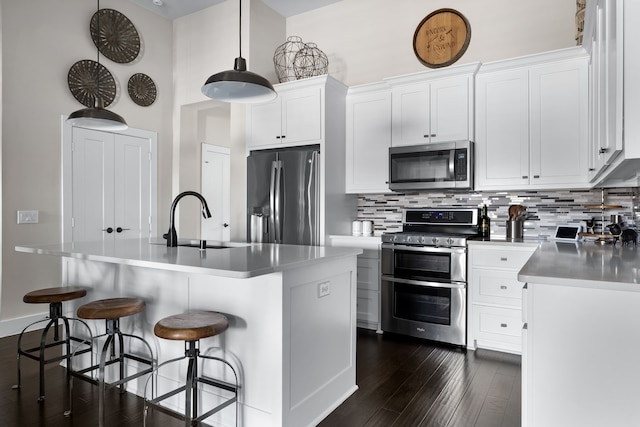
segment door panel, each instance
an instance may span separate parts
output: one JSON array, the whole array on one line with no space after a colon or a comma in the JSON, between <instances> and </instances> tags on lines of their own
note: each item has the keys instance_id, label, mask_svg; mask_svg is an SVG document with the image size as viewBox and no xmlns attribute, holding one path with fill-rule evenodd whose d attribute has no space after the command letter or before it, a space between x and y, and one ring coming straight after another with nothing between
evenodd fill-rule
<instances>
[{"instance_id":1,"label":"door panel","mask_svg":"<svg viewBox=\"0 0 640 427\"><path fill-rule=\"evenodd\" d=\"M114 234L102 230L109 227L114 228L114 214L113 205L114 193L113 170L114 154L113 150L114 142L114 134L73 127L72 175L73 179L72 189L73 197L72 207L73 215L73 222L72 237L73 241L87 241L100 240Z\"/></svg>"},{"instance_id":2,"label":"door panel","mask_svg":"<svg viewBox=\"0 0 640 427\"><path fill-rule=\"evenodd\" d=\"M219 147L208 144L202 144L202 180L201 187L203 196L206 200L212 214L212 218L202 218L201 223L201 237L206 240L229 241L230 239L230 149L223 147Z\"/></svg>"}]
</instances>

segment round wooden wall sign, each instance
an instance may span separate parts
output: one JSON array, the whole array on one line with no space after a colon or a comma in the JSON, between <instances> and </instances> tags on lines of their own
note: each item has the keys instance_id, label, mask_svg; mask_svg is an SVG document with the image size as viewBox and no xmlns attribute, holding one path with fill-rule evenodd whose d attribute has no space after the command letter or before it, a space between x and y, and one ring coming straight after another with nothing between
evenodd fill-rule
<instances>
[{"instance_id":1,"label":"round wooden wall sign","mask_svg":"<svg viewBox=\"0 0 640 427\"><path fill-rule=\"evenodd\" d=\"M468 21L461 13L453 9L438 9L431 13L421 21L414 34L413 45L414 51L418 59L425 65L432 68L444 67L455 63L465 52L469 44L471 35L471 29Z\"/></svg>"}]
</instances>

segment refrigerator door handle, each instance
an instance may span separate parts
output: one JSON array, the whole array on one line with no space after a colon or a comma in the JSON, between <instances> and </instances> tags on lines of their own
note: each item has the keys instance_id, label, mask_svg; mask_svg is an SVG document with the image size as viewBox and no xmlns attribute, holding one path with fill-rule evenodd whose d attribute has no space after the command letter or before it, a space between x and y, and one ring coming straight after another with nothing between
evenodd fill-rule
<instances>
[{"instance_id":1,"label":"refrigerator door handle","mask_svg":"<svg viewBox=\"0 0 640 427\"><path fill-rule=\"evenodd\" d=\"M311 245L319 245L319 229L318 225L319 211L318 194L319 190L318 179L318 151L312 152L311 167L309 171L307 195L307 205L309 228L311 235Z\"/></svg>"},{"instance_id":2,"label":"refrigerator door handle","mask_svg":"<svg viewBox=\"0 0 640 427\"><path fill-rule=\"evenodd\" d=\"M274 162L276 163L275 172L275 190L274 194L275 204L274 218L275 228L275 243L282 243L283 236L282 232L282 180L283 168L281 159Z\"/></svg>"},{"instance_id":3,"label":"refrigerator door handle","mask_svg":"<svg viewBox=\"0 0 640 427\"><path fill-rule=\"evenodd\" d=\"M269 206L270 210L268 218L269 228L268 232L269 236L269 242L276 242L275 227L276 201L276 194L275 187L276 183L277 165L277 161L272 161L270 178L269 199Z\"/></svg>"}]
</instances>

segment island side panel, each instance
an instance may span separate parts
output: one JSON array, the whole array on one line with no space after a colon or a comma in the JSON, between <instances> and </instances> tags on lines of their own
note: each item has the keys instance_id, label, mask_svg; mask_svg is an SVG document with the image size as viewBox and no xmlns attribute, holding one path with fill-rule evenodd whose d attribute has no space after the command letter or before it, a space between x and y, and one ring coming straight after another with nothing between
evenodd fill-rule
<instances>
[{"instance_id":1,"label":"island side panel","mask_svg":"<svg viewBox=\"0 0 640 427\"><path fill-rule=\"evenodd\" d=\"M523 425L530 427L544 427L624 425L637 425L640 415L640 407L637 403L638 387L640 383L640 372L637 368L640 343L640 291L628 292L609 289L616 284L609 282L600 282L600 288L580 287L580 280L568 286L528 282L527 297L527 341L523 358L523 400Z\"/></svg>"},{"instance_id":2,"label":"island side panel","mask_svg":"<svg viewBox=\"0 0 640 427\"><path fill-rule=\"evenodd\" d=\"M324 260L310 267L284 271L284 316L284 381L283 410L285 426L315 426L353 393L357 389L356 382L355 358L356 338L357 260L356 255L339 259Z\"/></svg>"}]
</instances>

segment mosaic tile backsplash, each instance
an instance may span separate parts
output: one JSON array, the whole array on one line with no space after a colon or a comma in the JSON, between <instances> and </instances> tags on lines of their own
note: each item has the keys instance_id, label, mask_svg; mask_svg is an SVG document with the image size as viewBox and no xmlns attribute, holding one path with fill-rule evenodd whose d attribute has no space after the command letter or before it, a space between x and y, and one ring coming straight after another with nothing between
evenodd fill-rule
<instances>
[{"instance_id":1,"label":"mosaic tile backsplash","mask_svg":"<svg viewBox=\"0 0 640 427\"><path fill-rule=\"evenodd\" d=\"M376 194L358 195L358 205L357 220L372 220L374 225L374 235L401 230L402 212L403 208L438 207L450 207L457 208L480 207L485 203L488 208L488 214L491 219L491 236L505 236L508 207L513 204L525 205L528 215L525 224L525 237L537 237L546 238L553 235L557 225L596 219L596 232L601 229L602 217L601 209L586 208L585 205L601 205L602 197L601 188L592 190L536 191L449 193L412 193ZM605 226L611 223L611 215L620 215L623 228L632 228L637 229L640 225L639 188L614 188L604 190L604 205L620 205L620 209L607 209L604 213Z\"/></svg>"}]
</instances>

